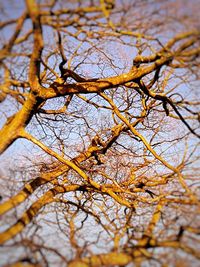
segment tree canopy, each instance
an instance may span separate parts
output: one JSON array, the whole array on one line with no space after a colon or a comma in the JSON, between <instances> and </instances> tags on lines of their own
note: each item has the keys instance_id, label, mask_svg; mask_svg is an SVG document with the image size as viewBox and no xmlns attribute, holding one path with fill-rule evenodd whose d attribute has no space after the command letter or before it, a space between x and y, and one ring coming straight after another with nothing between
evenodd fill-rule
<instances>
[{"instance_id":1,"label":"tree canopy","mask_svg":"<svg viewBox=\"0 0 200 267\"><path fill-rule=\"evenodd\" d=\"M124 266L163 266L199 266L200 258L200 214L199 145L200 133L199 129L200 117L199 105L200 67L200 2L196 0L186 1L138 0L41 0L9 1L0 2L1 31L0 72L0 141L1 167L0 214L1 218L0 249L2 266L67 266L71 267Z\"/></svg>"}]
</instances>

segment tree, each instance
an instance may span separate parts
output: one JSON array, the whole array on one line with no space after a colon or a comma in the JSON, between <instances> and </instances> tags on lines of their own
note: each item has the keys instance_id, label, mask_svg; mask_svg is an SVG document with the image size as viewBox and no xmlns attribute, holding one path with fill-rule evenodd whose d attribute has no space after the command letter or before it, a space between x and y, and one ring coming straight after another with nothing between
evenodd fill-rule
<instances>
[{"instance_id":1,"label":"tree","mask_svg":"<svg viewBox=\"0 0 200 267\"><path fill-rule=\"evenodd\" d=\"M2 220L0 237L2 264L8 266L178 266L199 266L199 237L200 233L199 216L199 165L198 144L200 136L199 128L200 114L198 110L199 100L200 32L198 12L200 5L199 1L163 1L159 0L143 1L104 0L68 1L26 0L1 2L1 85L0 90L1 112L0 151L2 155L1 190L0 212Z\"/></svg>"}]
</instances>

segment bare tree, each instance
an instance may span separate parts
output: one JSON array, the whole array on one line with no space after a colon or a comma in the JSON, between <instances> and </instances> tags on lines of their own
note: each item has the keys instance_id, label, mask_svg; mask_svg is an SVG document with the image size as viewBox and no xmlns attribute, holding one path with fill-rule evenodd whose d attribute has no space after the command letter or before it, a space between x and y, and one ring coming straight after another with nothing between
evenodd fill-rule
<instances>
[{"instance_id":1,"label":"bare tree","mask_svg":"<svg viewBox=\"0 0 200 267\"><path fill-rule=\"evenodd\" d=\"M0 148L1 158L1 199L0 208L1 222L0 245L2 266L136 266L199 266L200 254L199 238L200 234L199 175L199 158L198 147L200 135L199 129L200 115L199 109L200 24L198 11L200 7L200 1L124 0L88 0L81 1L43 0L37 1L28 0L24 1L1 1L1 49L0 53L1 67L0 91L1 113Z\"/></svg>"}]
</instances>

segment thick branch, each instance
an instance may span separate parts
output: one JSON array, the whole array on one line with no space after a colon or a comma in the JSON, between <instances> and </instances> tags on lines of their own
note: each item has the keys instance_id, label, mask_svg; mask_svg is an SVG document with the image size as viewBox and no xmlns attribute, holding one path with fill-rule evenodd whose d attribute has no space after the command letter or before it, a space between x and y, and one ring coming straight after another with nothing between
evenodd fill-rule
<instances>
[{"instance_id":1,"label":"thick branch","mask_svg":"<svg viewBox=\"0 0 200 267\"><path fill-rule=\"evenodd\" d=\"M25 128L31 119L34 113L37 109L41 101L36 99L31 93L28 98L24 103L23 107L14 115L9 118L8 118L6 123L0 131L0 154L1 154L20 136L19 134L21 129Z\"/></svg>"}]
</instances>

